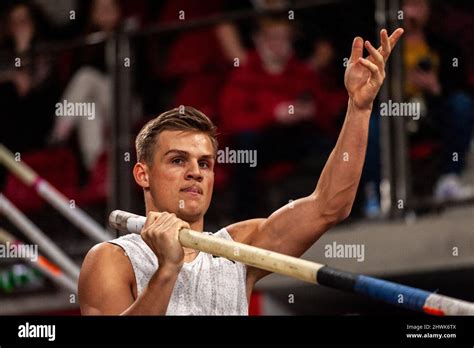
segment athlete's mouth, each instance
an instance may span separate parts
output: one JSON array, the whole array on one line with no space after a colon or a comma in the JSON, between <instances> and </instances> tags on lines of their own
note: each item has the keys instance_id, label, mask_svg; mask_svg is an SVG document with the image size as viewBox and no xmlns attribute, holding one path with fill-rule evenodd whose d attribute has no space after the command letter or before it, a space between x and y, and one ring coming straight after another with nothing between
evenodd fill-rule
<instances>
[{"instance_id":1,"label":"athlete's mouth","mask_svg":"<svg viewBox=\"0 0 474 348\"><path fill-rule=\"evenodd\" d=\"M190 185L192 186L189 186L180 190L180 191L185 192L191 193L198 194L202 195L203 193L202 189L199 187L195 185Z\"/></svg>"}]
</instances>

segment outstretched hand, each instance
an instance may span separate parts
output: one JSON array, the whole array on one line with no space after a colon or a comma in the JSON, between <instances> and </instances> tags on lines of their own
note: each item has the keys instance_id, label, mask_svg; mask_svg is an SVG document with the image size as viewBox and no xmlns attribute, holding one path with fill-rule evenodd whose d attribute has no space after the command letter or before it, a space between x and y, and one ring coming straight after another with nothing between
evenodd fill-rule
<instances>
[{"instance_id":1,"label":"outstretched hand","mask_svg":"<svg viewBox=\"0 0 474 348\"><path fill-rule=\"evenodd\" d=\"M394 31L389 38L386 29L382 29L380 35L382 45L379 49L375 49L369 41L365 41L360 37L356 37L353 42L351 55L345 73L344 82L350 98L354 106L360 109L367 110L371 109L372 105L385 77L385 64L389 57L392 50L403 33L403 29L399 28ZM364 45L369 53L367 58L362 57Z\"/></svg>"}]
</instances>

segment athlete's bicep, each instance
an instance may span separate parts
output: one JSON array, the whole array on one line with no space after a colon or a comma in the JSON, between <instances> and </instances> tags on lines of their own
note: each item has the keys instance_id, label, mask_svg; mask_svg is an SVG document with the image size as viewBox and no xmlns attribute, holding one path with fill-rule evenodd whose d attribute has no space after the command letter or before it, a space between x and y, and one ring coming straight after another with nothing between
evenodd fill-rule
<instances>
[{"instance_id":1,"label":"athlete's bicep","mask_svg":"<svg viewBox=\"0 0 474 348\"><path fill-rule=\"evenodd\" d=\"M333 224L331 219L325 216L320 202L313 196L309 196L297 200L279 209L266 219L257 219L245 221L229 226L229 229L233 229L238 241L257 247L281 253L292 256L299 257L317 241L322 234L330 228ZM249 267L250 275L255 277L255 281L270 273L265 271L253 269Z\"/></svg>"},{"instance_id":2,"label":"athlete's bicep","mask_svg":"<svg viewBox=\"0 0 474 348\"><path fill-rule=\"evenodd\" d=\"M119 315L134 303L134 297L132 287L134 276L130 262L122 249L118 246L107 243L100 243L90 250L86 256L81 269L78 288L79 294L79 301L82 315Z\"/></svg>"}]
</instances>

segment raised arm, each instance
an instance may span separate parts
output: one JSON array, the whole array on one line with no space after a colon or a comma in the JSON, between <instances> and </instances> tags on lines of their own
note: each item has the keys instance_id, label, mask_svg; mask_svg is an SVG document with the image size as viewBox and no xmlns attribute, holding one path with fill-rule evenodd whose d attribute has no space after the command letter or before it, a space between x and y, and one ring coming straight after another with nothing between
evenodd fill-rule
<instances>
[{"instance_id":1,"label":"raised arm","mask_svg":"<svg viewBox=\"0 0 474 348\"><path fill-rule=\"evenodd\" d=\"M367 40L365 44L360 36L354 39L351 56L345 74L345 85L349 95L348 109L343 126L336 144L323 170L313 194L286 205L275 212L269 218L248 221L229 226L229 231L236 240L267 249L295 256L300 256L326 231L332 226L349 216L354 201L364 162L367 144L369 121L373 103L385 76L384 68L391 51L400 37L403 33L403 29L397 29L389 38L386 30L381 30L381 37L382 47L377 50ZM257 280L269 273L253 269ZM362 58L364 45L370 54L367 59Z\"/></svg>"}]
</instances>

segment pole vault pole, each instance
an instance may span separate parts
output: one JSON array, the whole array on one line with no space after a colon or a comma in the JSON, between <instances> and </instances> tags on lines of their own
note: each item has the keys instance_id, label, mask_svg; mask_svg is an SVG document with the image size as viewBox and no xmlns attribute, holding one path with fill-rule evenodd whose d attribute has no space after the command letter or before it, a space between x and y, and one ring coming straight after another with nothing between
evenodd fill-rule
<instances>
[{"instance_id":1,"label":"pole vault pole","mask_svg":"<svg viewBox=\"0 0 474 348\"><path fill-rule=\"evenodd\" d=\"M464 301L399 284L367 276L355 274L335 269L328 266L244 244L215 237L188 229L182 228L179 233L180 242L183 246L218 256L223 257L268 271L288 276L314 284L318 284L341 290L365 295L371 298L412 310L434 315L474 315L474 303ZM114 210L109 217L109 225L115 228L133 233L140 233L145 221L145 217L118 210Z\"/></svg>"}]
</instances>

